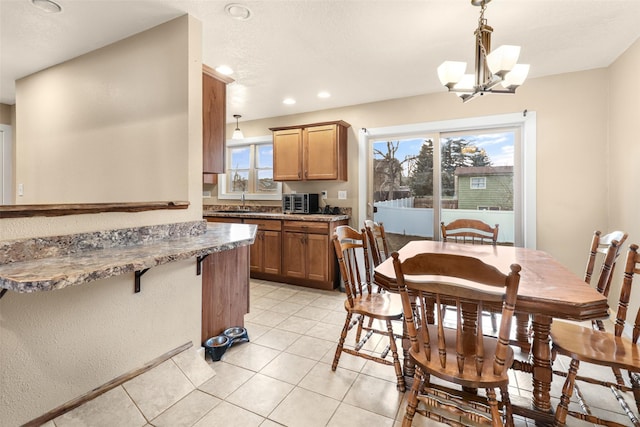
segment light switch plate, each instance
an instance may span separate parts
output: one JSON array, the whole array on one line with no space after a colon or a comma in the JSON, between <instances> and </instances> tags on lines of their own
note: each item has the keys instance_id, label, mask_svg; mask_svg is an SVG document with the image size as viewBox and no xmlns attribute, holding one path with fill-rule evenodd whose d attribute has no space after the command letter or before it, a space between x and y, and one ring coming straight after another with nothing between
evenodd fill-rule
<instances>
[{"instance_id":1,"label":"light switch plate","mask_svg":"<svg viewBox=\"0 0 640 427\"><path fill-rule=\"evenodd\" d=\"M338 199L344 200L347 199L347 191L338 191Z\"/></svg>"}]
</instances>

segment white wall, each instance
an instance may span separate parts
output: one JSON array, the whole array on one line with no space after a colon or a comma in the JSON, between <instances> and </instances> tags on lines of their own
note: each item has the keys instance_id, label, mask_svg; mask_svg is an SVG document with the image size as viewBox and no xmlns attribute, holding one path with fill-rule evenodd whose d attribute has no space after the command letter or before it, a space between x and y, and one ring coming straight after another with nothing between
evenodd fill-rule
<instances>
[{"instance_id":1,"label":"white wall","mask_svg":"<svg viewBox=\"0 0 640 427\"><path fill-rule=\"evenodd\" d=\"M96 168L99 159L101 177L109 186L93 183L90 195L98 194L99 200L138 201L141 195L135 181L125 185L120 180L133 158L139 165L139 172L153 179L154 199L178 198L192 202L188 210L180 210L6 219L0 220L1 240L198 220L202 218L201 191L202 142L201 133L201 23L185 16L95 52L41 72L17 84L17 147L27 137L30 144L37 135L39 144L72 142L85 147L78 147L72 164L64 163L64 169L91 163ZM139 367L170 350L190 341L199 346L201 326L201 276L195 275L195 259L154 267L143 276L141 293L133 293L133 273L60 290L28 294L6 293L0 301L0 387L2 397L0 424L10 426L22 424L123 374ZM91 69L93 76L65 82L65 90L80 92L91 86L97 95L73 99L73 108L66 108L71 95L60 93L61 86L38 85L38 94L31 91L35 82L62 78L61 71L79 77ZM41 99L52 99L51 107L55 107L57 120L34 122L30 112L40 119ZM129 145L141 144L111 157L119 143L113 140L114 133ZM47 179L69 178L69 171L49 168ZM142 61L131 55L140 48L154 52L164 51L162 55L143 55ZM126 101L134 107L122 106L123 98L117 88L127 88ZM81 184L74 188L74 197L87 194ZM30 167L18 159L24 173L36 175ZM55 185L45 193L61 195ZM143 80L154 81L153 91Z\"/></svg>"}]
</instances>

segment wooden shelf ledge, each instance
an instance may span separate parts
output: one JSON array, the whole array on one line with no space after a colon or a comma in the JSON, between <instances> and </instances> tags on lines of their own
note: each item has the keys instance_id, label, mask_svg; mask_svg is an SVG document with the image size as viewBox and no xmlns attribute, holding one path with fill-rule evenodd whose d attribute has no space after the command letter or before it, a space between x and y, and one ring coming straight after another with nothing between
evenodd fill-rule
<instances>
[{"instance_id":1,"label":"wooden shelf ledge","mask_svg":"<svg viewBox=\"0 0 640 427\"><path fill-rule=\"evenodd\" d=\"M22 205L10 205L0 206L0 218L12 218L42 216L58 216L97 213L110 212L139 212L152 210L173 209L187 209L190 203L187 201L153 201L149 202L133 202L111 203L63 204L44 204Z\"/></svg>"}]
</instances>

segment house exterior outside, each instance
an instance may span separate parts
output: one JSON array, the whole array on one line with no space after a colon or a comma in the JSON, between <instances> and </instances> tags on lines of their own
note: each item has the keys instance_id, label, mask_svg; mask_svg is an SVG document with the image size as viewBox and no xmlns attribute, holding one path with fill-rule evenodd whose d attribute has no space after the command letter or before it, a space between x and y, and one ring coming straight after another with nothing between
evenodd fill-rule
<instances>
[{"instance_id":1,"label":"house exterior outside","mask_svg":"<svg viewBox=\"0 0 640 427\"><path fill-rule=\"evenodd\" d=\"M513 211L513 166L497 166L497 167L485 166L481 167L462 167L456 168L455 173L457 181L456 193L458 200L458 209L497 210Z\"/></svg>"}]
</instances>

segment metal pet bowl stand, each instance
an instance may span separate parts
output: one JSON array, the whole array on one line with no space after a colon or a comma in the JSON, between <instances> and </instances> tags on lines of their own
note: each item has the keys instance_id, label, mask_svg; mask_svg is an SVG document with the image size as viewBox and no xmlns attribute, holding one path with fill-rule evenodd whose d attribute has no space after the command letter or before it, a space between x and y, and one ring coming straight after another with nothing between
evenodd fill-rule
<instances>
[{"instance_id":1,"label":"metal pet bowl stand","mask_svg":"<svg viewBox=\"0 0 640 427\"><path fill-rule=\"evenodd\" d=\"M205 357L208 353L212 361L219 361L230 346L236 343L240 343L249 341L248 333L246 329L242 327L232 327L227 329L220 335L208 339L202 344L205 348Z\"/></svg>"}]
</instances>

